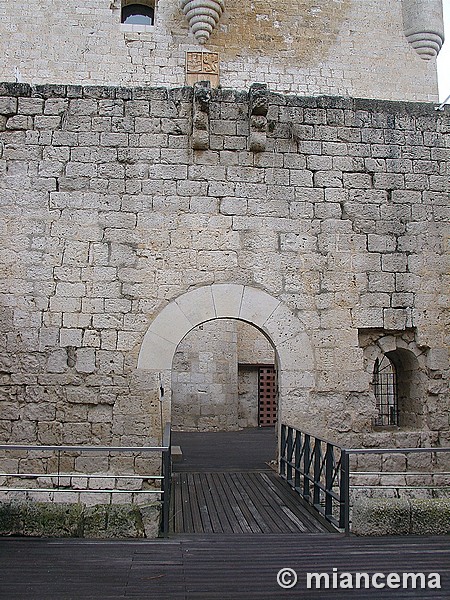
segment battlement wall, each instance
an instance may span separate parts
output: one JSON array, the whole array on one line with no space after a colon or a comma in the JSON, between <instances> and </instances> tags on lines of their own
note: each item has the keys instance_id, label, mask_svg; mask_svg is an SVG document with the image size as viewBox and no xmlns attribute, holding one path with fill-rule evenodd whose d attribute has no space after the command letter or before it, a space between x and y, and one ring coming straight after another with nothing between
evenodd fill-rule
<instances>
[{"instance_id":1,"label":"battlement wall","mask_svg":"<svg viewBox=\"0 0 450 600\"><path fill-rule=\"evenodd\" d=\"M449 289L447 264L450 118L448 110L437 112L430 104L285 96L259 90L259 114L266 107L266 115L252 138L254 93L217 90L198 99L192 88L175 89L38 86L0 84L0 175L2 288L0 295L1 340L0 439L5 442L139 444L153 440L159 430L159 383L137 368L140 347L151 322L168 303L190 290L219 283L251 286L276 298L299 319L312 350L307 362L293 360L283 380L283 414L293 423L334 438L345 436L353 446L363 445L365 435L389 445L390 436L399 435L404 446L448 441L448 348L445 325ZM374 358L381 350L414 357L418 383L411 392L417 421L398 432L373 433L375 402L371 385ZM287 319L282 332L288 344L291 324ZM204 150L192 148L200 139Z\"/></svg>"}]
</instances>

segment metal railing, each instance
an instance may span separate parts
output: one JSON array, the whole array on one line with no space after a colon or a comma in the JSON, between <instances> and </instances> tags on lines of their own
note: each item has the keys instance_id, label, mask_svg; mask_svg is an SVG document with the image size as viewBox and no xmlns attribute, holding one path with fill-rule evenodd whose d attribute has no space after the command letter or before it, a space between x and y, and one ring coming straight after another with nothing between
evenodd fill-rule
<instances>
[{"instance_id":1,"label":"metal railing","mask_svg":"<svg viewBox=\"0 0 450 600\"><path fill-rule=\"evenodd\" d=\"M397 484L389 486L382 482L375 485L356 485L351 480L358 476L377 475L381 477L398 476L399 472L381 471L363 471L351 470L350 461L352 456L361 455L373 455L427 453L450 453L450 448L444 447L414 448L392 448L348 449L283 424L281 424L280 475L301 497L309 505L329 523L347 534L350 533L351 489L400 489L415 490L420 489L437 490L450 490L450 486L442 485L407 485ZM434 472L426 471L415 473L405 471L400 475L411 476L448 476L450 473L443 471Z\"/></svg>"},{"instance_id":2,"label":"metal railing","mask_svg":"<svg viewBox=\"0 0 450 600\"><path fill-rule=\"evenodd\" d=\"M344 477L344 482L345 488L344 495L346 499L345 512L345 531L347 535L350 531L350 490L362 489L366 490L370 489L385 490L389 489L398 491L403 490L413 491L418 490L441 491L450 489L449 485L402 484L397 483L389 485L384 480L393 476L396 477L402 476L412 478L425 476L431 480L436 476L447 477L450 473L446 471L426 471L412 472L407 470L399 472L388 471L384 470L366 470L362 471L350 469L350 457L359 455L361 456L376 455L403 455L408 456L414 454L426 454L435 455L445 453L450 456L450 447L421 447L419 448L356 448L342 450L346 456L346 465L347 473ZM369 476L376 476L383 480L376 484L369 484L365 483L360 485L353 483L352 479Z\"/></svg>"},{"instance_id":3,"label":"metal railing","mask_svg":"<svg viewBox=\"0 0 450 600\"><path fill-rule=\"evenodd\" d=\"M342 452L342 448L327 441L282 424L281 431L280 474L297 493L323 517L334 526L341 529L345 528L346 506L346 496L345 473L348 473L347 461L348 457Z\"/></svg>"},{"instance_id":4,"label":"metal railing","mask_svg":"<svg viewBox=\"0 0 450 600\"><path fill-rule=\"evenodd\" d=\"M151 494L158 495L162 505L160 530L162 535L167 535L169 530L169 518L172 470L171 453L171 426L168 422L165 427L161 446L98 446L76 445L26 445L10 444L0 445L0 453L5 455L9 452L26 452L27 460L34 452L56 454L56 468L42 472L28 472L17 469L17 473L1 470L2 460L0 456L0 479L19 481L28 480L50 482L51 485L42 486L36 485L8 485L6 480L0 487L0 492L9 493L49 493L53 501L55 493L111 494L111 501L113 494L130 494L133 502L135 495ZM148 474L118 474L107 472L88 473L77 469L68 472L62 468L62 459L66 456L80 456L84 453L107 456L132 454L136 455L161 454L160 475ZM136 489L132 487L115 487L116 482L124 484L125 480L141 482L141 489ZM99 482L111 481L111 486L89 487L90 482L95 479ZM158 488L142 488L143 482L158 482ZM86 480L86 486L81 485L81 480ZM76 480L77 486L72 485Z\"/></svg>"}]
</instances>

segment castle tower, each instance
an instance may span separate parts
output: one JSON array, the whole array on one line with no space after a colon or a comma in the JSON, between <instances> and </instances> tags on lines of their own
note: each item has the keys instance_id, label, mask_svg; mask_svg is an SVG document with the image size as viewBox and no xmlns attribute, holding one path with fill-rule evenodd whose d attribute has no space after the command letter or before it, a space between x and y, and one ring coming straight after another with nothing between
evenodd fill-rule
<instances>
[{"instance_id":1,"label":"castle tower","mask_svg":"<svg viewBox=\"0 0 450 600\"><path fill-rule=\"evenodd\" d=\"M173 418L178 429L239 428L266 422L288 425L353 448L449 446L450 436L448 324L449 106L438 107L436 57L443 43L442 0L41 0L0 1L0 356L0 443L41 445L160 446L164 421ZM159 472L153 460L106 460L98 467L71 454L63 465L76 477L91 465L94 473L121 475L133 468L145 489L147 474ZM55 473L48 454L27 463L13 454L7 473ZM400 477L407 463L388 461ZM418 460L413 469L429 470L430 462ZM85 498L77 488L73 498Z\"/></svg>"},{"instance_id":2,"label":"castle tower","mask_svg":"<svg viewBox=\"0 0 450 600\"><path fill-rule=\"evenodd\" d=\"M324 0L279 0L275 2L230 0L139 0L92 0L80 4L63 0L19 0L1 3L0 38L0 80L79 85L180 87L199 78L210 79L213 85L245 91L254 82L266 83L272 91L305 95L330 95L416 101L436 101L437 87L435 58L443 42L442 0Z\"/></svg>"}]
</instances>

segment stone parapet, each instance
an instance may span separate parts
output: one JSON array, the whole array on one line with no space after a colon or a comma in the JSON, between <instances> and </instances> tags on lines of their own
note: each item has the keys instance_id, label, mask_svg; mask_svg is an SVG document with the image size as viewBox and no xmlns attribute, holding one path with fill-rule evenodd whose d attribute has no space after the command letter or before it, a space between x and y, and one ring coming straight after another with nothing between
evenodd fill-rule
<instances>
[{"instance_id":1,"label":"stone parapet","mask_svg":"<svg viewBox=\"0 0 450 600\"><path fill-rule=\"evenodd\" d=\"M365 536L402 535L448 535L450 531L450 499L414 499L410 500L395 498L387 499L366 499L357 501L353 508L352 534Z\"/></svg>"}]
</instances>

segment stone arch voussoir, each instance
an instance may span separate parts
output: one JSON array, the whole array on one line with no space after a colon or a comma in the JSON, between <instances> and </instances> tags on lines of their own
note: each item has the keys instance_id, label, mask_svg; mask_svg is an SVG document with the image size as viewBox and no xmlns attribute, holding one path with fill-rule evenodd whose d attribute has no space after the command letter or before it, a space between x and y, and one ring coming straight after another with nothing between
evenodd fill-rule
<instances>
[{"instance_id":1,"label":"stone arch voussoir","mask_svg":"<svg viewBox=\"0 0 450 600\"><path fill-rule=\"evenodd\" d=\"M279 300L259 289L244 285L234 284L214 284L195 289L184 294L169 303L153 320L144 337L138 359L138 369L163 372L171 369L172 362L177 346L190 331L204 322L220 318L232 318L245 321L260 329L272 342L276 350L280 370L297 372L312 371L313 365L313 354L309 339L304 326L295 314Z\"/></svg>"}]
</instances>

